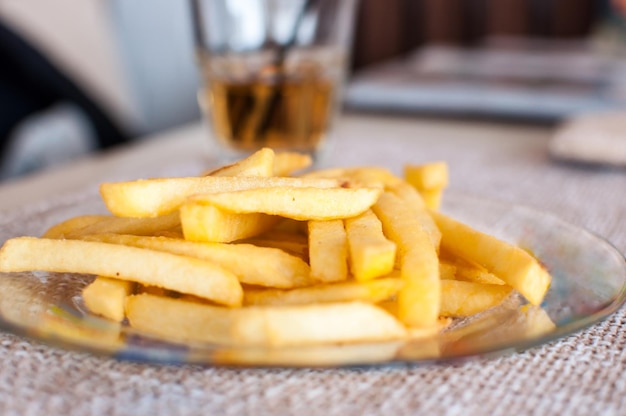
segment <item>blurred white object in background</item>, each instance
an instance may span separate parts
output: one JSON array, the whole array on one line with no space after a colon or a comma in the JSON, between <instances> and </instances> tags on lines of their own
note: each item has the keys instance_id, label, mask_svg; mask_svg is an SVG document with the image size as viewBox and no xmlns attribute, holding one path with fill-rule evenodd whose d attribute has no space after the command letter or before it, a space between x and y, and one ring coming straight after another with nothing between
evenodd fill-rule
<instances>
[{"instance_id":1,"label":"blurred white object in background","mask_svg":"<svg viewBox=\"0 0 626 416\"><path fill-rule=\"evenodd\" d=\"M108 19L115 37L123 71L129 86L129 91L139 115L139 133L146 134L170 128L199 118L200 113L196 95L199 83L198 72L196 68L191 23L190 2L178 0L107 0Z\"/></svg>"},{"instance_id":2,"label":"blurred white object in background","mask_svg":"<svg viewBox=\"0 0 626 416\"><path fill-rule=\"evenodd\" d=\"M597 164L605 164L617 166L626 166L626 112L622 111L604 113L588 114L575 117L567 121L558 129L549 146L550 154L556 158L570 161Z\"/></svg>"},{"instance_id":3,"label":"blurred white object in background","mask_svg":"<svg viewBox=\"0 0 626 416\"><path fill-rule=\"evenodd\" d=\"M75 158L89 153L95 150L98 145L96 135L85 113L78 107L72 104L61 103L45 111L32 115L19 124L9 139L0 166L0 179L5 179L26 174L35 170L40 169L67 162Z\"/></svg>"},{"instance_id":4,"label":"blurred white object in background","mask_svg":"<svg viewBox=\"0 0 626 416\"><path fill-rule=\"evenodd\" d=\"M0 5L0 17L41 50L53 62L87 92L129 135L140 136L180 125L200 117L196 97L198 76L195 64L188 1L168 0L1 0Z\"/></svg>"},{"instance_id":5,"label":"blurred white object in background","mask_svg":"<svg viewBox=\"0 0 626 416\"><path fill-rule=\"evenodd\" d=\"M132 98L114 37L108 11L109 3L95 0L1 0L0 5L0 18L40 50L51 61L84 90L123 128L132 132L139 124L138 110Z\"/></svg>"}]
</instances>

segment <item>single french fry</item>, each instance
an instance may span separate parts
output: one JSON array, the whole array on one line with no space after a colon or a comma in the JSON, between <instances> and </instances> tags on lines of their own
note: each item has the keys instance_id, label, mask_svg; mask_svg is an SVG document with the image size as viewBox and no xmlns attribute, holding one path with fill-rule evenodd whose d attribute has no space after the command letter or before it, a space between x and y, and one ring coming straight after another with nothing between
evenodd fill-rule
<instances>
[{"instance_id":1,"label":"single french fry","mask_svg":"<svg viewBox=\"0 0 626 416\"><path fill-rule=\"evenodd\" d=\"M411 340L423 340L435 336L451 324L452 318L440 316L431 326L407 327L408 339ZM390 299L378 303L377 305L392 315L398 317L398 304L397 299Z\"/></svg>"},{"instance_id":2,"label":"single french fry","mask_svg":"<svg viewBox=\"0 0 626 416\"><path fill-rule=\"evenodd\" d=\"M291 188L300 187L330 188L344 186L346 180L322 179L312 179L281 177L262 177L256 176L238 177L205 176L200 177L165 178L148 179L126 182L106 183L100 184L100 192L103 200L110 212L117 216L124 217L155 217L171 213L179 208L190 195L219 192L232 192L249 189L286 186Z\"/></svg>"},{"instance_id":3,"label":"single french fry","mask_svg":"<svg viewBox=\"0 0 626 416\"><path fill-rule=\"evenodd\" d=\"M326 367L380 363L384 363L394 358L398 350L405 342L401 338L388 341L381 341L373 343L358 343L339 345L314 345L295 348L280 348L276 349L266 348L228 348L216 349L211 356L215 363L225 365L246 365L258 367L259 365L272 366L270 365L287 366ZM433 358L437 356L429 356Z\"/></svg>"},{"instance_id":4,"label":"single french fry","mask_svg":"<svg viewBox=\"0 0 626 416\"><path fill-rule=\"evenodd\" d=\"M67 234L75 232L93 224L102 221L102 220L111 217L108 215L83 215L74 217L53 225L41 236L44 238L66 238Z\"/></svg>"},{"instance_id":5,"label":"single french fry","mask_svg":"<svg viewBox=\"0 0 626 416\"><path fill-rule=\"evenodd\" d=\"M441 294L441 282L439 278L438 262L435 256L434 247L428 245L429 241L425 241L421 237L422 241L419 245L423 247L423 251L412 249L406 252L402 259L401 273L405 284L398 295L399 313L398 317L410 327L426 327L431 326L439 315Z\"/></svg>"},{"instance_id":6,"label":"single french fry","mask_svg":"<svg viewBox=\"0 0 626 416\"><path fill-rule=\"evenodd\" d=\"M210 171L204 172L202 176L230 176L256 176L267 177L274 176L275 154L273 150L269 148L262 148L251 155L235 163Z\"/></svg>"},{"instance_id":7,"label":"single french fry","mask_svg":"<svg viewBox=\"0 0 626 416\"><path fill-rule=\"evenodd\" d=\"M504 285L505 283L496 276L489 272L483 267L476 263L464 259L450 253L445 250L441 250L439 254L440 262L440 266L454 268L453 276L448 277L451 280L457 280L487 284L497 284Z\"/></svg>"},{"instance_id":8,"label":"single french fry","mask_svg":"<svg viewBox=\"0 0 626 416\"><path fill-rule=\"evenodd\" d=\"M208 342L212 343L238 345L268 347L291 347L336 343L359 342L398 339L406 337L406 330L394 317L376 306L362 302L354 302L268 307L225 308L182 300L143 294L129 297L126 302L126 312L131 326L139 330L169 340Z\"/></svg>"},{"instance_id":9,"label":"single french fry","mask_svg":"<svg viewBox=\"0 0 626 416\"><path fill-rule=\"evenodd\" d=\"M213 205L225 211L242 214L261 213L299 220L330 220L347 218L361 214L373 205L380 194L381 190L376 188L316 188L312 187L302 188L283 186L284 187L261 188L230 192L195 195L189 200L197 204Z\"/></svg>"},{"instance_id":10,"label":"single french fry","mask_svg":"<svg viewBox=\"0 0 626 416\"><path fill-rule=\"evenodd\" d=\"M439 262L436 249L411 209L407 207L403 200L391 192L384 192L374 206L373 210L382 223L385 235L397 244L400 260L401 274L404 284L398 295L398 318L410 327L428 327L434 325L438 319L440 306L441 290L439 275Z\"/></svg>"},{"instance_id":11,"label":"single french fry","mask_svg":"<svg viewBox=\"0 0 626 416\"><path fill-rule=\"evenodd\" d=\"M212 262L234 273L241 283L262 286L287 289L311 285L316 281L310 277L310 267L299 258L288 254L279 249L260 247L248 244L203 243L159 237L145 237L126 235L98 235L87 237L88 240L139 247L192 257Z\"/></svg>"},{"instance_id":12,"label":"single french fry","mask_svg":"<svg viewBox=\"0 0 626 416\"><path fill-rule=\"evenodd\" d=\"M349 281L334 283L320 284L313 286L289 290L265 289L246 290L244 294L244 305L273 306L323 303L353 301L357 300L372 303L377 303L389 299L399 291L403 284L402 280L397 277L387 277L363 282Z\"/></svg>"},{"instance_id":13,"label":"single french fry","mask_svg":"<svg viewBox=\"0 0 626 416\"><path fill-rule=\"evenodd\" d=\"M454 267L454 275L449 279L476 283L502 285L506 284L502 280L482 267L464 262L444 260L442 258L440 262L440 267Z\"/></svg>"},{"instance_id":14,"label":"single french fry","mask_svg":"<svg viewBox=\"0 0 626 416\"><path fill-rule=\"evenodd\" d=\"M117 278L164 288L194 295L230 306L237 306L241 304L243 293L240 283L234 274L212 263L193 258L140 248L106 243L77 240L42 239L30 237L21 237L7 240L0 250L0 271L7 272L34 271L38 270L56 272L91 274Z\"/></svg>"},{"instance_id":15,"label":"single french fry","mask_svg":"<svg viewBox=\"0 0 626 416\"><path fill-rule=\"evenodd\" d=\"M428 209L435 211L439 210L442 202L443 196L443 188L428 190L419 191Z\"/></svg>"},{"instance_id":16,"label":"single french fry","mask_svg":"<svg viewBox=\"0 0 626 416\"><path fill-rule=\"evenodd\" d=\"M333 220L329 221L308 221L308 238L309 262L311 269L311 276L315 279L324 282L334 282L347 279L348 273L348 246L345 228L342 220Z\"/></svg>"},{"instance_id":17,"label":"single french fry","mask_svg":"<svg viewBox=\"0 0 626 416\"><path fill-rule=\"evenodd\" d=\"M511 294L512 288L507 285L501 285L485 284L453 280L443 280L441 283L442 290L440 315L454 317L467 317L484 311L490 308L499 305L507 297Z\"/></svg>"},{"instance_id":18,"label":"single french fry","mask_svg":"<svg viewBox=\"0 0 626 416\"><path fill-rule=\"evenodd\" d=\"M540 305L551 283L551 276L540 264L535 258L525 251L518 247L481 232L451 218L439 213L432 213L434 218L442 233L442 248L452 254L482 266L519 292L532 304Z\"/></svg>"},{"instance_id":19,"label":"single french fry","mask_svg":"<svg viewBox=\"0 0 626 416\"><path fill-rule=\"evenodd\" d=\"M359 281L368 280L388 274L393 270L396 257L396 244L386 238L383 232L381 222L371 210L369 210L359 216L351 218L345 220L345 225L349 251L349 263L352 274Z\"/></svg>"},{"instance_id":20,"label":"single french fry","mask_svg":"<svg viewBox=\"0 0 626 416\"><path fill-rule=\"evenodd\" d=\"M275 155L273 170L274 176L289 176L295 172L309 167L312 163L312 157L306 154L295 152L280 152Z\"/></svg>"},{"instance_id":21,"label":"single french fry","mask_svg":"<svg viewBox=\"0 0 626 416\"><path fill-rule=\"evenodd\" d=\"M337 178L335 179L347 178L361 185L371 187L385 187L397 183L400 179L387 169L382 167L353 167L349 168L332 168L313 171L302 176L312 178Z\"/></svg>"},{"instance_id":22,"label":"single french fry","mask_svg":"<svg viewBox=\"0 0 626 416\"><path fill-rule=\"evenodd\" d=\"M448 186L449 178L448 167L446 162L434 162L421 165L405 165L404 170L404 179L419 191L427 207L431 210L437 211L440 207L444 189Z\"/></svg>"},{"instance_id":23,"label":"single french fry","mask_svg":"<svg viewBox=\"0 0 626 416\"><path fill-rule=\"evenodd\" d=\"M442 161L432 162L419 165L414 165L408 164L404 166L404 178L419 191L437 189L442 189L447 187L449 182L449 176L447 163Z\"/></svg>"},{"instance_id":24,"label":"single french fry","mask_svg":"<svg viewBox=\"0 0 626 416\"><path fill-rule=\"evenodd\" d=\"M65 234L63 238L74 239L79 239L84 236L95 234L105 234L110 233L121 234L144 235L148 236L171 231L180 225L180 219L178 211L161 216L152 218L127 218L111 216L107 216L100 221L91 224L76 230L70 231Z\"/></svg>"},{"instance_id":25,"label":"single french fry","mask_svg":"<svg viewBox=\"0 0 626 416\"><path fill-rule=\"evenodd\" d=\"M428 210L428 206L420 193L412 186L405 181L399 180L392 184L388 185L385 189L390 191L403 200L406 206L413 211L413 215L417 217L421 226L428 235L434 246L438 249L440 244L441 234L437 226L431 216Z\"/></svg>"},{"instance_id":26,"label":"single french fry","mask_svg":"<svg viewBox=\"0 0 626 416\"><path fill-rule=\"evenodd\" d=\"M147 293L131 296L126 299L125 308L126 316L131 327L137 330L171 341L187 342L192 341L206 342L220 344L231 344L235 342L231 334L231 329L236 315L233 311L238 310L191 302L186 300L154 295Z\"/></svg>"},{"instance_id":27,"label":"single french fry","mask_svg":"<svg viewBox=\"0 0 626 416\"><path fill-rule=\"evenodd\" d=\"M99 276L82 290L82 297L83 301L89 310L95 314L99 315L116 322L121 322L124 318L124 304L126 297L132 293L134 287L134 283L127 281Z\"/></svg>"},{"instance_id":28,"label":"single french fry","mask_svg":"<svg viewBox=\"0 0 626 416\"><path fill-rule=\"evenodd\" d=\"M249 345L266 345L277 347L299 346L332 343L345 343L399 339L407 336L406 329L391 315L374 305L363 302L350 302L272 307L256 307L242 308L243 315L233 326L233 335L242 343Z\"/></svg>"},{"instance_id":29,"label":"single french fry","mask_svg":"<svg viewBox=\"0 0 626 416\"><path fill-rule=\"evenodd\" d=\"M392 192L402 199L409 205L413 208L417 210L422 210L427 208L422 196L419 191L407 182L398 178L392 183L390 183L385 186L385 190Z\"/></svg>"},{"instance_id":30,"label":"single french fry","mask_svg":"<svg viewBox=\"0 0 626 416\"><path fill-rule=\"evenodd\" d=\"M184 238L191 241L204 242L228 242L253 237L268 231L280 221L280 217L259 213L242 214L230 212L211 205L190 202L183 205L180 209L180 217Z\"/></svg>"}]
</instances>

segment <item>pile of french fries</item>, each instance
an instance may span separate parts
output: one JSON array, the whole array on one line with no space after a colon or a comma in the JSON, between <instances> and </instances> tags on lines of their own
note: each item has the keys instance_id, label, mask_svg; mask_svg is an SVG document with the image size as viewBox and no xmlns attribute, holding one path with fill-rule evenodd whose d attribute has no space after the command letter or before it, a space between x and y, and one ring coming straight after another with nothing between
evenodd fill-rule
<instances>
[{"instance_id":1,"label":"pile of french fries","mask_svg":"<svg viewBox=\"0 0 626 416\"><path fill-rule=\"evenodd\" d=\"M82 290L83 301L92 313L160 338L180 342L195 341L237 346L281 347L394 340L436 334L453 318L471 316L498 305L515 291L533 305L540 305L549 287L550 275L531 254L437 212L449 176L445 162L406 166L403 179L383 168L365 167L318 170L294 176L312 163L309 157L300 154L263 149L237 163L194 177L164 178L100 184L101 197L112 215L87 215L71 218L49 228L42 237L18 237L6 241L0 251L0 272L44 271L95 275L93 282Z\"/></svg>"}]
</instances>

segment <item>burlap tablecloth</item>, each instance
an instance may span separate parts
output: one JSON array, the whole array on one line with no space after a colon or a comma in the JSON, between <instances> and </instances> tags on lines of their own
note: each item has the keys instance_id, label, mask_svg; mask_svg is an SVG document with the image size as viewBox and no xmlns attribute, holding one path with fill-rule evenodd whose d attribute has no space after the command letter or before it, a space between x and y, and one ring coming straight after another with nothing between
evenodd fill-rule
<instances>
[{"instance_id":1,"label":"burlap tablecloth","mask_svg":"<svg viewBox=\"0 0 626 416\"><path fill-rule=\"evenodd\" d=\"M625 315L623 309L607 320L584 331L525 352L502 357L475 359L449 365L388 367L369 369L235 369L190 366L169 366L125 362L52 348L9 334L0 334L0 414L65 415L144 415L241 414L264 415L296 414L301 415L440 414L459 415L490 414L626 414L626 356ZM451 167L451 190L522 204L555 214L569 222L589 229L613 243L622 253L626 253L626 171L558 164L548 157L546 149L551 130L546 128L435 121L395 120L358 117L344 121L328 164L352 165L375 164L387 166L399 173L402 163L446 159ZM172 166L154 166L148 175L191 164L173 159ZM190 156L202 153L190 147ZM201 139L183 142L200 144Z\"/></svg>"}]
</instances>

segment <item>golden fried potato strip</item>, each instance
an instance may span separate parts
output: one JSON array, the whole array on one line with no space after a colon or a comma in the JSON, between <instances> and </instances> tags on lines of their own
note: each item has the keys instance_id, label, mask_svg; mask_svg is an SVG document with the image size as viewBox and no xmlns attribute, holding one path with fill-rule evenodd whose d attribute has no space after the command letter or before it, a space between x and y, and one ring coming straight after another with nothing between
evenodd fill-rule
<instances>
[{"instance_id":1,"label":"golden fried potato strip","mask_svg":"<svg viewBox=\"0 0 626 416\"><path fill-rule=\"evenodd\" d=\"M442 287L441 306L440 316L463 317L467 317L484 311L501 303L510 295L513 289L509 285L485 284L453 280L444 280L440 283Z\"/></svg>"},{"instance_id":2,"label":"golden fried potato strip","mask_svg":"<svg viewBox=\"0 0 626 416\"><path fill-rule=\"evenodd\" d=\"M274 176L289 176L295 172L310 167L313 162L311 156L302 153L294 152L280 152L275 155L273 171Z\"/></svg>"},{"instance_id":3,"label":"golden fried potato strip","mask_svg":"<svg viewBox=\"0 0 626 416\"><path fill-rule=\"evenodd\" d=\"M111 217L108 215L83 215L79 216L73 217L56 224L55 224L45 231L42 237L54 239L59 238L64 238L71 233L75 233L91 225Z\"/></svg>"},{"instance_id":4,"label":"golden fried potato strip","mask_svg":"<svg viewBox=\"0 0 626 416\"><path fill-rule=\"evenodd\" d=\"M310 275L310 268L304 261L281 250L273 248L258 247L250 244L232 244L195 242L162 237L146 237L126 235L109 235L86 236L87 240L132 246L192 257L212 262L234 273L241 283L277 288L290 289L314 284L315 280Z\"/></svg>"},{"instance_id":5,"label":"golden fried potato strip","mask_svg":"<svg viewBox=\"0 0 626 416\"><path fill-rule=\"evenodd\" d=\"M381 222L370 209L364 213L356 217L350 218L345 220L345 225L348 243L349 253L349 263L352 274L359 281L369 280L378 277L391 273L394 267L396 258L396 244L386 238L383 232Z\"/></svg>"},{"instance_id":6,"label":"golden fried potato strip","mask_svg":"<svg viewBox=\"0 0 626 416\"><path fill-rule=\"evenodd\" d=\"M551 278L549 274L534 257L520 248L484 233L440 213L432 213L434 218L442 233L442 248L452 254L482 266L522 294L532 304L539 305L542 301L550 286Z\"/></svg>"},{"instance_id":7,"label":"golden fried potato strip","mask_svg":"<svg viewBox=\"0 0 626 416\"><path fill-rule=\"evenodd\" d=\"M227 177L238 176L256 176L267 177L274 176L275 152L269 148L262 148L251 155L243 159L232 164L228 165L209 171L203 173L202 176L218 176Z\"/></svg>"},{"instance_id":8,"label":"golden fried potato strip","mask_svg":"<svg viewBox=\"0 0 626 416\"><path fill-rule=\"evenodd\" d=\"M232 273L214 264L198 259L129 246L78 240L41 239L30 237L21 237L7 240L0 250L0 272L43 271L90 274L112 277L164 288L201 297L230 306L238 306L242 303L243 292L237 277Z\"/></svg>"},{"instance_id":9,"label":"golden fried potato strip","mask_svg":"<svg viewBox=\"0 0 626 416\"><path fill-rule=\"evenodd\" d=\"M112 214L122 217L155 217L171 213L176 210L192 195L225 192L234 192L249 189L275 187L305 187L326 188L339 187L345 184L344 180L322 179L309 179L282 177L259 177L255 176L243 177L232 177L207 176L201 177L166 178L148 179L126 182L106 183L100 184L100 193L105 204Z\"/></svg>"},{"instance_id":10,"label":"golden fried potato strip","mask_svg":"<svg viewBox=\"0 0 626 416\"><path fill-rule=\"evenodd\" d=\"M135 285L133 282L99 276L81 291L82 297L85 304L91 312L116 322L120 322L125 318L124 309L124 304L125 300L133 291Z\"/></svg>"},{"instance_id":11,"label":"golden fried potato strip","mask_svg":"<svg viewBox=\"0 0 626 416\"><path fill-rule=\"evenodd\" d=\"M406 329L391 315L382 309L365 302L351 302L271 307L262 307L226 308L182 300L143 294L129 297L126 302L126 312L131 326L139 330L170 340L211 342L224 344L269 347L292 347L344 342L360 342L399 339L406 337Z\"/></svg>"},{"instance_id":12,"label":"golden fried potato strip","mask_svg":"<svg viewBox=\"0 0 626 416\"><path fill-rule=\"evenodd\" d=\"M396 294L403 285L403 281L397 277L387 277L363 282L349 281L336 283L318 284L314 286L289 290L263 289L254 289L246 290L244 294L244 305L273 305L273 306L338 302L359 300L371 303L376 303L387 300Z\"/></svg>"},{"instance_id":13,"label":"golden fried potato strip","mask_svg":"<svg viewBox=\"0 0 626 416\"><path fill-rule=\"evenodd\" d=\"M328 221L308 221L308 238L309 260L312 278L324 282L333 282L345 280L348 276L348 247L346 231L342 220L332 220Z\"/></svg>"},{"instance_id":14,"label":"golden fried potato strip","mask_svg":"<svg viewBox=\"0 0 626 416\"><path fill-rule=\"evenodd\" d=\"M385 235L397 244L398 248L401 271L401 276L405 283L398 295L398 316L401 321L412 327L426 327L435 325L439 315L441 296L441 288L439 276L439 261L436 249L420 222L413 214L413 210L406 206L403 200L391 192L384 192L372 209L382 222Z\"/></svg>"},{"instance_id":15,"label":"golden fried potato strip","mask_svg":"<svg viewBox=\"0 0 626 416\"><path fill-rule=\"evenodd\" d=\"M200 203L188 202L180 208L180 216L183 234L186 240L201 242L221 242L226 243L257 236L271 229L280 221L280 217L259 213L251 213L247 214L235 213L210 205Z\"/></svg>"}]
</instances>

